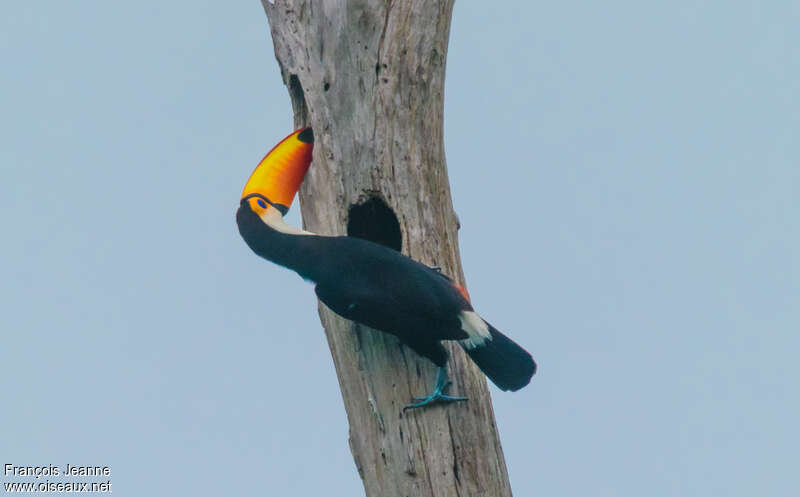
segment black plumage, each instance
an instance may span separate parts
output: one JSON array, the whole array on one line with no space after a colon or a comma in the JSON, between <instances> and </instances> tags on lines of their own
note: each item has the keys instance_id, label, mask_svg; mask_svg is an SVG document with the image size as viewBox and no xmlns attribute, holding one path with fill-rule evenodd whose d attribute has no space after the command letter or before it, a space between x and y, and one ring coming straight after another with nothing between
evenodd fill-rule
<instances>
[{"instance_id":1,"label":"black plumage","mask_svg":"<svg viewBox=\"0 0 800 497\"><path fill-rule=\"evenodd\" d=\"M256 254L295 271L304 278L316 283L315 291L322 302L340 316L396 336L405 344L440 367L446 364L448 357L447 351L441 344L442 340L466 340L472 337L463 329L462 314L473 310L469 301L448 277L435 270L385 246L354 237L286 234L265 223L251 208L247 201L243 200L237 213L237 222L242 237ZM528 384L536 369L536 364L526 351L487 323L491 337L475 347L472 343L462 344L472 359L497 386L504 390L516 390Z\"/></svg>"}]
</instances>

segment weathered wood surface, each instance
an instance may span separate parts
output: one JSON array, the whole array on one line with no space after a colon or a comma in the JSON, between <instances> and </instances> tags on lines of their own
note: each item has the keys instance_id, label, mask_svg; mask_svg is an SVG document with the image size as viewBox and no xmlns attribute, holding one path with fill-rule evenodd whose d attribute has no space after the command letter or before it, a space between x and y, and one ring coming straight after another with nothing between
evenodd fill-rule
<instances>
[{"instance_id":1,"label":"weathered wood surface","mask_svg":"<svg viewBox=\"0 0 800 497\"><path fill-rule=\"evenodd\" d=\"M296 126L313 125L316 137L313 163L299 195L305 229L324 234L346 234L348 207L375 195L383 199L397 214L403 237L403 252L426 264L437 266L460 283L464 282L458 249L458 222L452 206L443 147L443 97L446 57L453 0L276 1L262 0L269 22L277 59L292 100ZM399 344L396 338L344 320L320 304L319 311L335 364L350 426L350 447L368 496L510 496L511 490L485 378L457 346L450 346L451 393L468 396L470 401L401 413L410 398L431 392L436 367Z\"/></svg>"}]
</instances>

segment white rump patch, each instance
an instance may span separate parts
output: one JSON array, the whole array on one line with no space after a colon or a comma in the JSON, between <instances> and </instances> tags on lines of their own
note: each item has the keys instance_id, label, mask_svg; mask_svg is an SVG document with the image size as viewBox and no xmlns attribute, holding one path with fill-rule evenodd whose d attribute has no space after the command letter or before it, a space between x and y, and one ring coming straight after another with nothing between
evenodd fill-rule
<instances>
[{"instance_id":1,"label":"white rump patch","mask_svg":"<svg viewBox=\"0 0 800 497\"><path fill-rule=\"evenodd\" d=\"M488 326L484 320L474 311L462 311L459 316L461 327L470 337L459 341L459 343L467 349L472 349L482 345L488 340L492 339Z\"/></svg>"}]
</instances>

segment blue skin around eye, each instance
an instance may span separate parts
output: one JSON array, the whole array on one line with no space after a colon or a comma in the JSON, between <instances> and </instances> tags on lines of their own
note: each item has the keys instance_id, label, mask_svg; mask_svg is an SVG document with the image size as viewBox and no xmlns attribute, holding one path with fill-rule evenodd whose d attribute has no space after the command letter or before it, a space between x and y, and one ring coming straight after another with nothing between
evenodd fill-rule
<instances>
[{"instance_id":1,"label":"blue skin around eye","mask_svg":"<svg viewBox=\"0 0 800 497\"><path fill-rule=\"evenodd\" d=\"M267 206L265 202L261 199L258 199L257 201L258 205L262 208L266 208Z\"/></svg>"}]
</instances>

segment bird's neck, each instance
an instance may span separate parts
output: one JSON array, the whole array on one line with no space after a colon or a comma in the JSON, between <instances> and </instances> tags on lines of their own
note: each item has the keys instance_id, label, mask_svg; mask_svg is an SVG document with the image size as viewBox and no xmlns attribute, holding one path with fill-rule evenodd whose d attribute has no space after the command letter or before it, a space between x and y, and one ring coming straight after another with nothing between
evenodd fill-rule
<instances>
[{"instance_id":1,"label":"bird's neck","mask_svg":"<svg viewBox=\"0 0 800 497\"><path fill-rule=\"evenodd\" d=\"M246 206L242 206L237 213L237 222L241 235L253 251L260 256L275 263L293 270L306 279L317 281L320 259L324 254L319 241L325 238L287 224L275 209L269 209L261 217Z\"/></svg>"}]
</instances>

